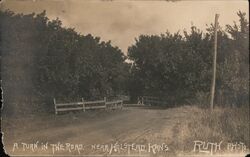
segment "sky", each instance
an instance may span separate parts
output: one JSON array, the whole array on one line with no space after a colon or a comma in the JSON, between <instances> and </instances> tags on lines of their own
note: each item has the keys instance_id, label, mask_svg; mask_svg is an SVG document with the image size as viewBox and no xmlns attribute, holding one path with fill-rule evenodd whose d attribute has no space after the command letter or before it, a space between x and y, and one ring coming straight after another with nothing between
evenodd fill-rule
<instances>
[{"instance_id":1,"label":"sky","mask_svg":"<svg viewBox=\"0 0 250 157\"><path fill-rule=\"evenodd\" d=\"M239 21L236 12L240 10L247 13L247 18L249 18L248 9L249 11L248 2L245 0L188 0L172 2L173 1L133 0L101 0L23 0L2 0L1 7L3 10L8 9L13 11L16 13L22 13L26 14L34 12L39 13L46 9L47 16L51 19L59 18L65 27L75 28L76 31L84 35L91 34L102 38L100 39L106 41L111 40L112 46L118 46L126 55L128 47L135 43L135 39L141 34L151 35L164 33L168 31L172 33L186 29L188 31L192 25L196 26L200 29L205 31L207 23L209 25L214 22L214 17L216 13L220 14L219 21L220 25L233 24L233 21Z\"/></svg>"}]
</instances>

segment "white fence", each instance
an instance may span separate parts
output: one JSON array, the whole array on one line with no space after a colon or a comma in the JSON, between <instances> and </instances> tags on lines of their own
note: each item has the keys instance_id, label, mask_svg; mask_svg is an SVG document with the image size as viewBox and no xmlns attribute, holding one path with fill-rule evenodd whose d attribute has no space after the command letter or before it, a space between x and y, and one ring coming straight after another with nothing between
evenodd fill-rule
<instances>
[{"instance_id":1,"label":"white fence","mask_svg":"<svg viewBox=\"0 0 250 157\"><path fill-rule=\"evenodd\" d=\"M84 99L81 100L81 102L62 103L56 103L56 99L54 97L55 113L56 114L58 114L58 112L71 111L81 110L85 112L86 110L91 109L122 109L123 107L123 100L119 100L107 102L106 99L106 97L104 97L104 100L92 101L84 101Z\"/></svg>"}]
</instances>

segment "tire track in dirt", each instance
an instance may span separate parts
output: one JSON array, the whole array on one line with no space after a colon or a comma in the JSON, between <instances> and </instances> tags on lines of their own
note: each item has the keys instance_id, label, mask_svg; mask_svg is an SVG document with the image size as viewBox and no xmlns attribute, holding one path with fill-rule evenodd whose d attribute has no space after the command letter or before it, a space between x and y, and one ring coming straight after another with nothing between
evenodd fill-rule
<instances>
[{"instance_id":1,"label":"tire track in dirt","mask_svg":"<svg viewBox=\"0 0 250 157\"><path fill-rule=\"evenodd\" d=\"M93 144L108 144L113 143L117 141L120 143L140 143L144 144L150 142L167 142L169 137L171 140L172 132L173 128L178 121L184 118L188 114L183 114L183 110L173 109L162 110L158 109L126 108L124 110L118 113L110 113L110 115L105 117L99 117L97 116L92 119L85 119L80 114L75 120L73 119L71 125L66 123L71 121L66 119L68 115L63 115L60 117L56 117L58 122L63 124L53 125L54 123L44 121L40 124L46 124L47 127L37 126L41 128L33 132L25 133L20 130L18 132L21 136L11 139L11 137L7 136L6 140L8 145L6 149L9 150L11 149L11 145L13 141L18 142L33 142L34 140L45 141L47 140L50 143L56 143L59 141L62 143L68 143L83 144L87 146L91 146ZM103 154L103 152L97 151L87 151L83 153L90 154L94 153L97 154ZM12 131L7 135L11 135L16 134ZM34 127L36 127L34 123Z\"/></svg>"},{"instance_id":2,"label":"tire track in dirt","mask_svg":"<svg viewBox=\"0 0 250 157\"><path fill-rule=\"evenodd\" d=\"M108 142L104 143L102 143L103 145L108 144L113 142L118 141L121 143L133 143L144 144L152 142L152 138L151 140L150 138L155 136L155 134L159 134L162 136L160 137L166 136L170 136L168 135L162 135L163 130L161 126L163 125L165 130L166 126L164 126L165 123L169 123L168 119L171 117L170 113L160 110L155 110L153 113L151 109L151 114L148 119L144 119L149 122L147 123L141 123L143 124L142 126L138 126L137 129L134 130L132 129L125 133L120 134L120 136L115 140L113 140L113 139ZM94 154L100 154L103 152L99 151L94 151ZM160 141L163 143L165 143L168 141L164 140L167 138L163 138L164 139ZM172 126L168 129L171 130L173 129L171 128L175 125L170 125ZM167 118L166 115L166 114L168 114ZM158 118L153 118L156 117Z\"/></svg>"}]
</instances>

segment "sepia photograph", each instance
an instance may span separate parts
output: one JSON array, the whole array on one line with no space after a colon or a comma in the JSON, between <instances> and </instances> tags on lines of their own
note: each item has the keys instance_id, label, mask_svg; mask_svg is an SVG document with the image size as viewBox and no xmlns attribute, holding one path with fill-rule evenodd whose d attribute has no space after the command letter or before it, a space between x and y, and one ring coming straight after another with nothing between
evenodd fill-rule
<instances>
[{"instance_id":1,"label":"sepia photograph","mask_svg":"<svg viewBox=\"0 0 250 157\"><path fill-rule=\"evenodd\" d=\"M245 0L0 0L0 50L2 102L1 111L1 140L2 150L1 157L132 157L250 157L250 117L249 94L249 2Z\"/></svg>"}]
</instances>

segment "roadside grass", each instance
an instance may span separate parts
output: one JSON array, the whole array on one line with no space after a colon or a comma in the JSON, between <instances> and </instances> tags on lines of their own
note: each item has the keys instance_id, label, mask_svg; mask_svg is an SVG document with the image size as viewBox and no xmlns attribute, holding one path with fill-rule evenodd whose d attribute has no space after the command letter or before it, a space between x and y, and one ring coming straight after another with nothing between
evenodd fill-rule
<instances>
[{"instance_id":1,"label":"roadside grass","mask_svg":"<svg viewBox=\"0 0 250 157\"><path fill-rule=\"evenodd\" d=\"M249 151L250 130L250 126L249 117L250 115L248 107L232 108L215 108L212 112L208 109L203 109L193 106L189 108L190 114L186 120L179 124L176 124L172 131L175 139L172 143L174 147L179 149L182 148L181 150L191 152L189 151L193 150L194 142L196 140L208 142L215 142L219 143L222 140L224 144L233 142L231 143L241 142L245 144Z\"/></svg>"}]
</instances>

